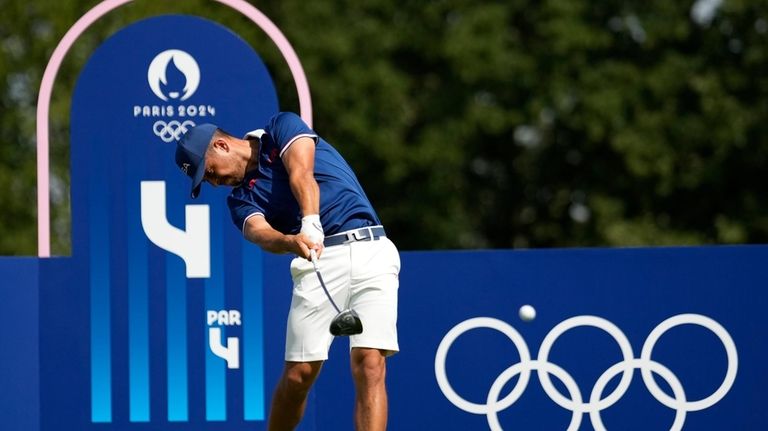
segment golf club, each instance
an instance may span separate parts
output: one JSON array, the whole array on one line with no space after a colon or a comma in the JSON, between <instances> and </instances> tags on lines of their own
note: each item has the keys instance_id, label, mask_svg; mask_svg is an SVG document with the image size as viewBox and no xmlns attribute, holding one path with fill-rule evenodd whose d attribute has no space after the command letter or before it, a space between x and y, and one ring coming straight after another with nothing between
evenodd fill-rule
<instances>
[{"instance_id":1,"label":"golf club","mask_svg":"<svg viewBox=\"0 0 768 431\"><path fill-rule=\"evenodd\" d=\"M335 303L326 287L319 269L316 250L310 250L311 259L315 272L322 288L330 302L338 314L332 319L330 326L330 332L335 336L346 336L359 334L363 332L363 328L362 323L358 315L354 310L350 309L341 310Z\"/></svg>"}]
</instances>

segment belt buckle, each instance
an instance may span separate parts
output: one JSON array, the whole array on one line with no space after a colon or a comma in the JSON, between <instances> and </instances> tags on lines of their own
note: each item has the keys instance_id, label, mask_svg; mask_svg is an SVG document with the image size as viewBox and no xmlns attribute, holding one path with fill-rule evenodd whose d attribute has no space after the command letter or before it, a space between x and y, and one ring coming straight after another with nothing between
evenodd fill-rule
<instances>
[{"instance_id":1,"label":"belt buckle","mask_svg":"<svg viewBox=\"0 0 768 431\"><path fill-rule=\"evenodd\" d=\"M368 239L373 239L373 235L371 229L369 228L362 228L351 232L350 235L352 237L352 241L360 241ZM367 236L363 236L363 232L367 232L368 234Z\"/></svg>"}]
</instances>

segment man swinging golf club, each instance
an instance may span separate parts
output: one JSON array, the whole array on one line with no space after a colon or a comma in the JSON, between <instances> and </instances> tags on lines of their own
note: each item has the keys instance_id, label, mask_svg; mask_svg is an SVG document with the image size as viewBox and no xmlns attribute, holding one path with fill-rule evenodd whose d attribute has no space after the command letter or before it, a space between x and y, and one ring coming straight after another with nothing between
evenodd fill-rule
<instances>
[{"instance_id":1,"label":"man swinging golf club","mask_svg":"<svg viewBox=\"0 0 768 431\"><path fill-rule=\"evenodd\" d=\"M234 187L227 201L234 222L246 238L269 252L295 254L290 269L294 285L291 306L288 315L284 371L274 393L269 418L269 430L293 430L301 420L309 391L326 359L334 335L349 335L352 374L356 390L355 425L358 430L385 430L387 418L387 398L385 386L385 359L399 350L396 330L398 278L400 261L397 249L387 237L379 219L351 168L334 148L311 129L294 113L279 113L271 118L263 128L248 133L244 139L238 139L210 124L202 124L191 129L179 140L176 152L176 163L182 171L192 178L192 198L197 197L203 182Z\"/></svg>"}]
</instances>

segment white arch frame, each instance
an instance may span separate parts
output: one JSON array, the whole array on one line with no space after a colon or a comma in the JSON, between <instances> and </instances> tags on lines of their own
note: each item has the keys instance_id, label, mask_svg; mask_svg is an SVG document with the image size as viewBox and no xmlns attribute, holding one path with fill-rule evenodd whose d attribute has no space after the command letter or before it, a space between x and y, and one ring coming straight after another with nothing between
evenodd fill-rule
<instances>
[{"instance_id":1,"label":"white arch frame","mask_svg":"<svg viewBox=\"0 0 768 431\"><path fill-rule=\"evenodd\" d=\"M50 176L49 153L49 115L52 92L56 76L63 60L75 41L95 22L111 11L134 0L106 0L98 4L79 19L66 33L55 49L46 67L42 80L38 98L36 119L37 151L37 197L38 219L38 257L50 257ZM296 84L299 100L301 118L311 127L312 123L312 112L311 99L307 79L298 57L289 42L275 24L259 10L244 0L212 0L232 8L244 15L261 28L276 45L286 61Z\"/></svg>"}]
</instances>

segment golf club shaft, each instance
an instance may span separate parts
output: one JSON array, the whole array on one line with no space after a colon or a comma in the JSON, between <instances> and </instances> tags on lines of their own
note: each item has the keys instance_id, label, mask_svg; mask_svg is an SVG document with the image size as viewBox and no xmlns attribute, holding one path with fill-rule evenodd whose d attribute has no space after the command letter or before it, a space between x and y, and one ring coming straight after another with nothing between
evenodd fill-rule
<instances>
[{"instance_id":1,"label":"golf club shaft","mask_svg":"<svg viewBox=\"0 0 768 431\"><path fill-rule=\"evenodd\" d=\"M332 298L329 292L326 287L321 274L318 267L316 250L310 250L311 259L314 269L319 281L322 288L330 302L337 312L337 313L341 313L341 311Z\"/></svg>"}]
</instances>

